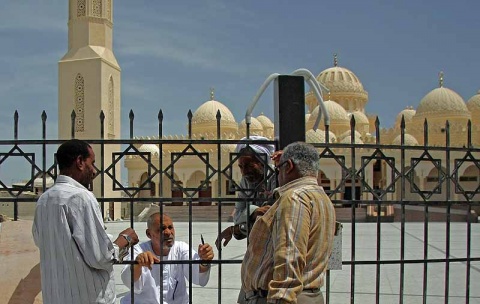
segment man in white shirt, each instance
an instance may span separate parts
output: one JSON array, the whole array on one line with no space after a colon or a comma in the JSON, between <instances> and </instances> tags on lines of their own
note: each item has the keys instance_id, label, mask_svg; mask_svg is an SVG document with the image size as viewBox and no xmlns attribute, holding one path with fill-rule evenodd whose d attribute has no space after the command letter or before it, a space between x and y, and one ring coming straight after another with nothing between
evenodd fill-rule
<instances>
[{"instance_id":1,"label":"man in white shirt","mask_svg":"<svg viewBox=\"0 0 480 304\"><path fill-rule=\"evenodd\" d=\"M161 217L159 212L151 215L148 220L146 234L150 241L134 246L134 259L139 263L132 266L128 265L122 270L121 277L124 284L129 287L131 286L131 273L130 269L133 269L133 282L134 299L135 303L154 304L161 303L160 297L161 271L163 275L163 303L168 304L184 304L189 303L189 297L187 292L186 279L190 279L188 264L164 264L163 267L156 263L160 262L160 256L163 256L162 260L167 261L176 261L174 260L186 261L190 260L190 247L186 242L175 241L175 229L171 218L165 214ZM208 283L210 272L210 264L199 263L201 264L192 264L192 283L203 287ZM214 258L213 248L208 244L200 244L198 247L198 253L192 248L191 259L196 260L208 261ZM121 299L121 304L126 304L131 303L131 295L129 294ZM130 253L126 258L130 258Z\"/></svg>"},{"instance_id":2,"label":"man in white shirt","mask_svg":"<svg viewBox=\"0 0 480 304\"><path fill-rule=\"evenodd\" d=\"M95 155L90 145L83 141L73 139L62 144L58 149L56 156L60 172L53 187L42 194L37 203L32 231L35 243L40 250L40 261L43 303L53 304L116 303L113 264L119 258L121 250L125 251L130 246L138 242L138 238L134 230L130 228L123 231L113 243L107 236L98 203L93 193L87 189L95 175Z\"/></svg>"}]
</instances>

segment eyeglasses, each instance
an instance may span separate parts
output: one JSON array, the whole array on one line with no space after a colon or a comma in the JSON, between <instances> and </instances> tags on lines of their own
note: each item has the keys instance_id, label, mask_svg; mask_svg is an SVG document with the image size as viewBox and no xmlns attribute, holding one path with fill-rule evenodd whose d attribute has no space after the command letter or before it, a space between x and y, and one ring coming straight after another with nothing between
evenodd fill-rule
<instances>
[{"instance_id":1,"label":"eyeglasses","mask_svg":"<svg viewBox=\"0 0 480 304\"><path fill-rule=\"evenodd\" d=\"M286 160L282 162L274 168L276 174L280 173L279 172L279 169L289 161L289 159Z\"/></svg>"}]
</instances>

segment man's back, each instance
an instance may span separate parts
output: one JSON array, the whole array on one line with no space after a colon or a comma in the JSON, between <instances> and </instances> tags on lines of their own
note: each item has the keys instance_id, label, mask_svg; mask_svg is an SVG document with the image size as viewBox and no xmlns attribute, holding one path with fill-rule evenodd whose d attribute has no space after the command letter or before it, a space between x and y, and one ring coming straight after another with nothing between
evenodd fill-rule
<instances>
[{"instance_id":1,"label":"man's back","mask_svg":"<svg viewBox=\"0 0 480 304\"><path fill-rule=\"evenodd\" d=\"M112 258L113 258L113 245L106 234L101 220L97 203L93 195L76 181L68 177L60 175L57 179L56 184L39 198L36 209L34 223L32 229L35 242L40 249L43 301L50 304L61 303L113 303L115 299Z\"/></svg>"}]
</instances>

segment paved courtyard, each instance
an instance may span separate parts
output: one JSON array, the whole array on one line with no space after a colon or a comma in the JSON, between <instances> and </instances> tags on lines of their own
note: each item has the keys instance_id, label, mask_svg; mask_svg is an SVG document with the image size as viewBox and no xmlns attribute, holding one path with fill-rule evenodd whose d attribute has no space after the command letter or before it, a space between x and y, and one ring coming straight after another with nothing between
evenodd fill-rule
<instances>
[{"instance_id":1,"label":"paved courtyard","mask_svg":"<svg viewBox=\"0 0 480 304\"><path fill-rule=\"evenodd\" d=\"M0 269L2 269L0 303L15 304L24 304L41 303L38 268L38 251L34 245L31 236L31 220L23 220L16 222L5 222L0 225ZM213 265L209 283L205 288L193 286L192 293L193 303L235 303L240 285L240 264L230 263L222 265L220 274L218 265ZM355 261L375 261L377 256L376 243L377 228L375 223L358 223L356 227ZM376 265L356 265L355 270L355 303L375 303L376 285ZM380 303L399 303L400 285L400 266L395 264L381 266L379 283L380 295ZM403 303L423 303L423 264L405 264L404 299ZM445 303L445 263L429 263L427 275L427 303ZM382 223L381 228L381 245L380 256L381 260L395 260L400 258L400 241L401 235L399 223ZM342 270L332 270L330 277L330 303L350 303L351 267L344 265ZM461 262L450 263L449 276L449 296L448 303L466 303L465 293L466 289L466 262ZM405 256L406 260L423 258L424 250L424 223L406 223L405 242ZM446 223L429 223L428 257L432 259L442 259L446 257ZM467 223L451 223L450 258L465 258L467 254ZM192 227L192 243L196 249L200 240L200 234L204 235L205 241L213 245L218 231L217 222L193 222ZM470 292L469 303L480 303L480 262L472 262L470 268ZM223 260L234 260L241 261L246 247L246 241L233 240L222 251ZM471 257L479 259L480 255L480 224L471 224ZM351 260L351 224L343 224L343 261ZM118 264L115 268L117 294L119 299L129 294L129 288L121 284L120 273L123 266ZM188 241L188 222L175 222L177 240ZM108 234L116 235L127 226L129 222L106 222ZM133 224L143 242L146 238L145 234L146 222L138 222ZM231 223L221 222L222 229ZM219 253L215 248L216 259Z\"/></svg>"}]
</instances>

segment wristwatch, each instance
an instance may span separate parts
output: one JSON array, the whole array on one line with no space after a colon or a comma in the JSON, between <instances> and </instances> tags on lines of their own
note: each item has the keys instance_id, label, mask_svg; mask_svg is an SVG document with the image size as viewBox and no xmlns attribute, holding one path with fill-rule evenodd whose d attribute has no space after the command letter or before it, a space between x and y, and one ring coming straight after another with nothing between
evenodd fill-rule
<instances>
[{"instance_id":1,"label":"wristwatch","mask_svg":"<svg viewBox=\"0 0 480 304\"><path fill-rule=\"evenodd\" d=\"M127 234L119 234L126 239L128 243L127 248L131 247L132 245L132 238Z\"/></svg>"}]
</instances>

